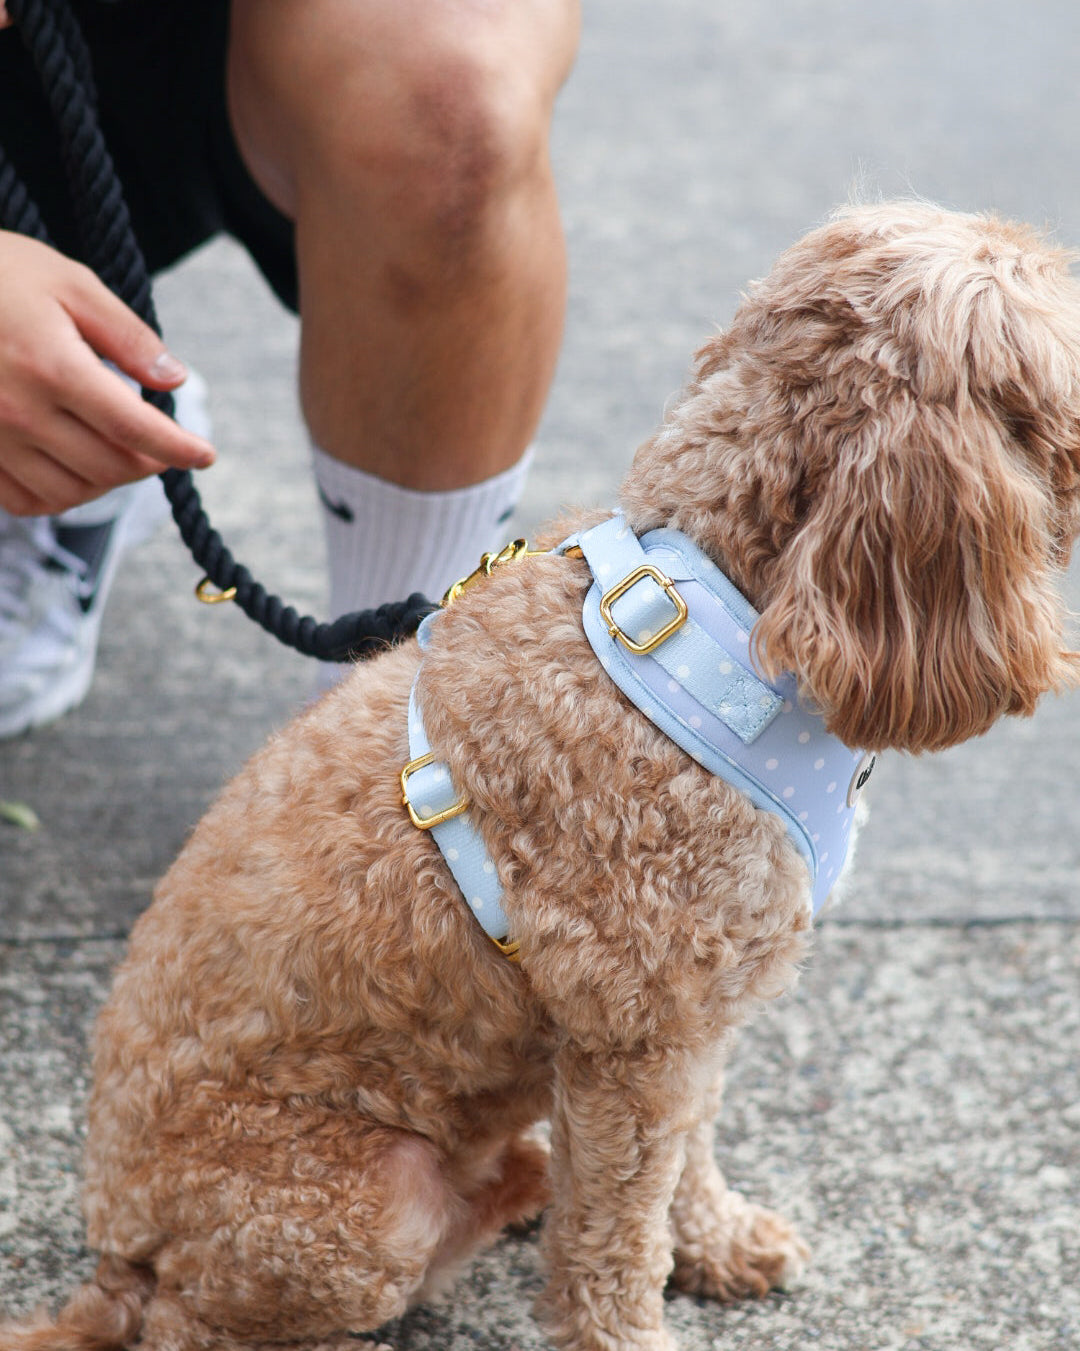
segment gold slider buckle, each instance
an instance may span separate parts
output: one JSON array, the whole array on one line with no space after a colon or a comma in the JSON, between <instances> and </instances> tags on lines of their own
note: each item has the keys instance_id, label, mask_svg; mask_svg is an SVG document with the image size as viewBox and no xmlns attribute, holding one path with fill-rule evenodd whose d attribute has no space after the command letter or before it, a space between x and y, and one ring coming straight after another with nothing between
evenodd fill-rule
<instances>
[{"instance_id":1,"label":"gold slider buckle","mask_svg":"<svg viewBox=\"0 0 1080 1351\"><path fill-rule=\"evenodd\" d=\"M476 569L466 577L452 584L442 598L441 608L446 608L459 598L468 589L489 577L494 569L507 563L526 557L535 556L543 551L529 550L527 539L519 538L512 541L497 552L487 552L482 555L480 562Z\"/></svg>"},{"instance_id":2,"label":"gold slider buckle","mask_svg":"<svg viewBox=\"0 0 1080 1351\"><path fill-rule=\"evenodd\" d=\"M209 576L204 576L196 586L195 591L196 598L203 604L213 605L231 601L237 596L237 588L233 586L220 591L211 590L214 584Z\"/></svg>"},{"instance_id":3,"label":"gold slider buckle","mask_svg":"<svg viewBox=\"0 0 1080 1351\"><path fill-rule=\"evenodd\" d=\"M437 758L432 751L410 761L405 765L400 774L403 805L407 808L410 819L415 827L422 830L429 830L463 813L469 805L467 798L463 797L449 807L426 817L422 817L415 809L410 799L408 791L408 779L415 772L434 762Z\"/></svg>"},{"instance_id":4,"label":"gold slider buckle","mask_svg":"<svg viewBox=\"0 0 1080 1351\"><path fill-rule=\"evenodd\" d=\"M500 952L510 961L514 963L520 963L520 942L516 940L509 941L492 938L491 940Z\"/></svg>"},{"instance_id":5,"label":"gold slider buckle","mask_svg":"<svg viewBox=\"0 0 1080 1351\"><path fill-rule=\"evenodd\" d=\"M676 589L672 580L652 564L642 564L635 568L622 580L605 593L600 602L600 612L612 637L618 639L627 649L636 654L643 655L650 653L681 627L688 615L688 607ZM612 614L612 605L639 581L648 576L658 584L675 607L676 613L673 619L643 643L636 642L622 630Z\"/></svg>"}]
</instances>

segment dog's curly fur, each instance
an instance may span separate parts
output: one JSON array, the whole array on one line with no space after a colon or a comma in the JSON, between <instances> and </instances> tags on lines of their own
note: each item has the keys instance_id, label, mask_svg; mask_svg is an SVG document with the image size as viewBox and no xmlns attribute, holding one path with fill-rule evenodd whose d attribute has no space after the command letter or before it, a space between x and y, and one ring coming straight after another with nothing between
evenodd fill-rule
<instances>
[{"instance_id":1,"label":"dog's curly fur","mask_svg":"<svg viewBox=\"0 0 1080 1351\"><path fill-rule=\"evenodd\" d=\"M521 965L506 961L476 926L430 836L408 824L397 776L408 755L405 706L420 654L412 641L363 667L269 743L208 812L140 920L97 1029L85 1196L90 1241L103 1253L97 1277L57 1317L0 1328L3 1351L210 1351L299 1343L344 1347L343 1332L372 1330L433 1290L474 1247L545 1206L543 1322L556 1345L582 1351L670 1347L661 1316L664 1283L723 1299L764 1292L799 1269L805 1246L783 1220L728 1191L713 1159L711 1123L731 1034L757 1004L791 986L809 938L808 872L778 820L699 767L628 704L602 671L581 629L585 562L552 554L507 566L455 603L435 627L418 686L430 738L466 795L501 879ZM832 730L853 747L933 750L984 732L1001 713L1030 713L1042 691L1076 681L1080 657L1065 650L1057 578L1080 522L1080 298L1063 254L1023 227L912 202L847 209L787 252L741 305L729 330L702 348L689 388L636 459L620 499L635 529L674 525L695 539L763 613L754 641L765 670L792 669ZM544 1116L552 1120L551 1160L529 1129Z\"/></svg>"}]
</instances>

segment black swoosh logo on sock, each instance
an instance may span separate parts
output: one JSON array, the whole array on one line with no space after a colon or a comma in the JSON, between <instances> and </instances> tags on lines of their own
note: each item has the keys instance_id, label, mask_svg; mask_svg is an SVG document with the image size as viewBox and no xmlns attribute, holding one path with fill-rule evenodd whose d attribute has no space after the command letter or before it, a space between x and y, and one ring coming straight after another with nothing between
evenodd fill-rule
<instances>
[{"instance_id":1,"label":"black swoosh logo on sock","mask_svg":"<svg viewBox=\"0 0 1080 1351\"><path fill-rule=\"evenodd\" d=\"M316 481L317 493L324 507L335 516L347 523L352 523L354 519L354 513L346 502L335 502L330 499L320 484Z\"/></svg>"}]
</instances>

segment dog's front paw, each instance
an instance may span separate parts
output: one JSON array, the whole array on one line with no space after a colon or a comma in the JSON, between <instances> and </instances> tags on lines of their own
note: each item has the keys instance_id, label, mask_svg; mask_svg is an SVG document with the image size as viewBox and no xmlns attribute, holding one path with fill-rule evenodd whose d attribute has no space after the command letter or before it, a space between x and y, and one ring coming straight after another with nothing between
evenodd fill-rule
<instances>
[{"instance_id":1,"label":"dog's front paw","mask_svg":"<svg viewBox=\"0 0 1080 1351\"><path fill-rule=\"evenodd\" d=\"M751 1203L736 1192L726 1192L721 1212L698 1212L694 1208L676 1218L677 1238L671 1282L675 1287L687 1293L728 1301L748 1297L763 1297L770 1289L787 1289L800 1277L809 1257L809 1249L791 1225L779 1214Z\"/></svg>"},{"instance_id":2,"label":"dog's front paw","mask_svg":"<svg viewBox=\"0 0 1080 1351\"><path fill-rule=\"evenodd\" d=\"M374 1342L368 1339L358 1337L356 1334L342 1334L341 1336L309 1345L304 1351L394 1351L393 1347L384 1342Z\"/></svg>"},{"instance_id":3,"label":"dog's front paw","mask_svg":"<svg viewBox=\"0 0 1080 1351\"><path fill-rule=\"evenodd\" d=\"M562 1351L677 1351L677 1344L664 1326L662 1304L659 1288L642 1306L629 1299L618 1274L612 1270L609 1282L599 1288L592 1284L572 1287L551 1283L537 1304L538 1317L550 1341Z\"/></svg>"},{"instance_id":4,"label":"dog's front paw","mask_svg":"<svg viewBox=\"0 0 1080 1351\"><path fill-rule=\"evenodd\" d=\"M561 1327L547 1319L544 1328L553 1344L562 1351L678 1351L677 1343L665 1328L646 1330L631 1326L621 1328L591 1323L587 1326Z\"/></svg>"}]
</instances>

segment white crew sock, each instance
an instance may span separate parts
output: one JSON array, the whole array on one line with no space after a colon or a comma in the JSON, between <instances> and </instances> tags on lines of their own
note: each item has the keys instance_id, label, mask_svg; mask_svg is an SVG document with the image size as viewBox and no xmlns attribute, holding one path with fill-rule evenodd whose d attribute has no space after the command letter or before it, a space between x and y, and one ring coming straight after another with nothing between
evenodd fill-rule
<instances>
[{"instance_id":1,"label":"white crew sock","mask_svg":"<svg viewBox=\"0 0 1080 1351\"><path fill-rule=\"evenodd\" d=\"M321 503L327 545L331 618L405 598L418 590L437 603L450 585L474 570L485 551L498 550L512 538L511 519L533 458L531 448L511 467L477 484L453 490L428 492L404 488L333 458L318 447L313 447L314 472ZM324 664L324 685L340 673Z\"/></svg>"}]
</instances>

